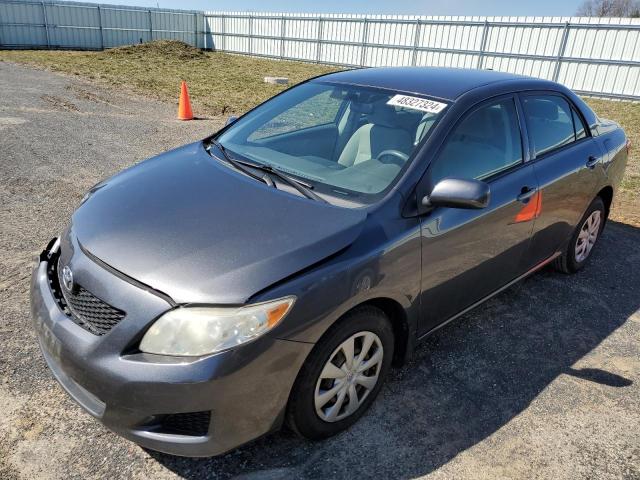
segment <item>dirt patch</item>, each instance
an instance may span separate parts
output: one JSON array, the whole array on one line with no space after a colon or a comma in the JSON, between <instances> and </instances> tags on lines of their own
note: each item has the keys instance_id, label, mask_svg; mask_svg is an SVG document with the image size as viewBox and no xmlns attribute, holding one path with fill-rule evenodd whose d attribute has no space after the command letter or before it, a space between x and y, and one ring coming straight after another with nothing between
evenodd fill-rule
<instances>
[{"instance_id":1,"label":"dirt patch","mask_svg":"<svg viewBox=\"0 0 640 480\"><path fill-rule=\"evenodd\" d=\"M80 112L79 108L74 104L68 101L56 96L48 95L45 94L40 96L41 99L58 110L62 110L74 112Z\"/></svg>"},{"instance_id":2,"label":"dirt patch","mask_svg":"<svg viewBox=\"0 0 640 480\"><path fill-rule=\"evenodd\" d=\"M90 101L96 103L101 103L107 105L112 105L112 103L107 99L95 93L85 89L73 84L66 86L66 89L72 92L78 99Z\"/></svg>"},{"instance_id":3,"label":"dirt patch","mask_svg":"<svg viewBox=\"0 0 640 480\"><path fill-rule=\"evenodd\" d=\"M201 50L191 46L184 42L171 40L161 40L157 41L134 45L113 48L105 51L106 55L113 58L122 57L137 57L162 56L179 60L189 60L200 59L204 57L205 53Z\"/></svg>"}]
</instances>

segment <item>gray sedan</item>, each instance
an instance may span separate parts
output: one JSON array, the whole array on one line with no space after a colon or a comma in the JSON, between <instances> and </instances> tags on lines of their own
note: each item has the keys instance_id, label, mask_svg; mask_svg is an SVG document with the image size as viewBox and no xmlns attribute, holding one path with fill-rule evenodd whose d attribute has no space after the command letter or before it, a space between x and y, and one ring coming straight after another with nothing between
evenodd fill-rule
<instances>
[{"instance_id":1,"label":"gray sedan","mask_svg":"<svg viewBox=\"0 0 640 480\"><path fill-rule=\"evenodd\" d=\"M391 367L406 361L418 341L485 300L549 263L565 273L575 273L589 263L625 169L629 144L618 124L597 117L578 96L557 83L495 72L423 68L381 68L339 72L309 80L265 102L210 137L152 158L94 186L86 195L64 232L46 247L32 276L32 314L44 357L60 384L81 406L115 432L145 447L178 455L203 456L218 455L287 424L305 438L321 439L346 429L369 409Z\"/></svg>"}]
</instances>

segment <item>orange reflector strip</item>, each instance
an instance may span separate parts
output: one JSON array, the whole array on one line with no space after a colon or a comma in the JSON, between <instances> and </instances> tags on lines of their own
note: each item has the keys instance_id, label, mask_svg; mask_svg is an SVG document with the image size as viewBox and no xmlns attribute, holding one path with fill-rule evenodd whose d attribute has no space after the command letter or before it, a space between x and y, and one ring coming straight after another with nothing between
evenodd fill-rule
<instances>
[{"instance_id":1,"label":"orange reflector strip","mask_svg":"<svg viewBox=\"0 0 640 480\"><path fill-rule=\"evenodd\" d=\"M528 202L520 211L516 216L514 220L515 223L524 222L532 220L538 218L542 210L542 192L537 192L531 196Z\"/></svg>"},{"instance_id":2,"label":"orange reflector strip","mask_svg":"<svg viewBox=\"0 0 640 480\"><path fill-rule=\"evenodd\" d=\"M290 307L290 303L282 303L267 312L267 318L269 327L272 327L280 321L284 316L287 312Z\"/></svg>"}]
</instances>

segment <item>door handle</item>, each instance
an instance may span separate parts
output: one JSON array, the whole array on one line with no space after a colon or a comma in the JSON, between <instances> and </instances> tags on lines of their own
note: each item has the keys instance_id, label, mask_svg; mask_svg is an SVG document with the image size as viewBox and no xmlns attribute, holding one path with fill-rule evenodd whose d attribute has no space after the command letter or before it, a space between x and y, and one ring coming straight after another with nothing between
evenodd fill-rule
<instances>
[{"instance_id":1,"label":"door handle","mask_svg":"<svg viewBox=\"0 0 640 480\"><path fill-rule=\"evenodd\" d=\"M596 156L590 155L592 156L589 156L587 161L585 166L591 169L594 169L597 164L599 160Z\"/></svg>"},{"instance_id":2,"label":"door handle","mask_svg":"<svg viewBox=\"0 0 640 480\"><path fill-rule=\"evenodd\" d=\"M521 189L521 193L517 196L517 200L524 203L525 202L529 199L538 191L538 187L530 187L526 186Z\"/></svg>"}]
</instances>

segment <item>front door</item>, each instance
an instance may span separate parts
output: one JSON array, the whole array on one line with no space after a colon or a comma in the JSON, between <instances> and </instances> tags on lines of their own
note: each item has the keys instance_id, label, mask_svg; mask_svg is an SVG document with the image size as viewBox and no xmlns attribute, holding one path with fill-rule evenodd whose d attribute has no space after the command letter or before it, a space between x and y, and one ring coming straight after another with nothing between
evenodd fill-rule
<instances>
[{"instance_id":1,"label":"front door","mask_svg":"<svg viewBox=\"0 0 640 480\"><path fill-rule=\"evenodd\" d=\"M489 184L491 192L490 204L485 208L477 210L443 207L438 207L421 217L422 272L421 317L420 333L424 334L524 273L524 263L535 219L539 211L537 184L533 165L525 161L519 109L514 97L508 96L492 100L470 110L452 130L426 174L428 185L434 185L440 180L447 177L484 180Z\"/></svg>"}]
</instances>

